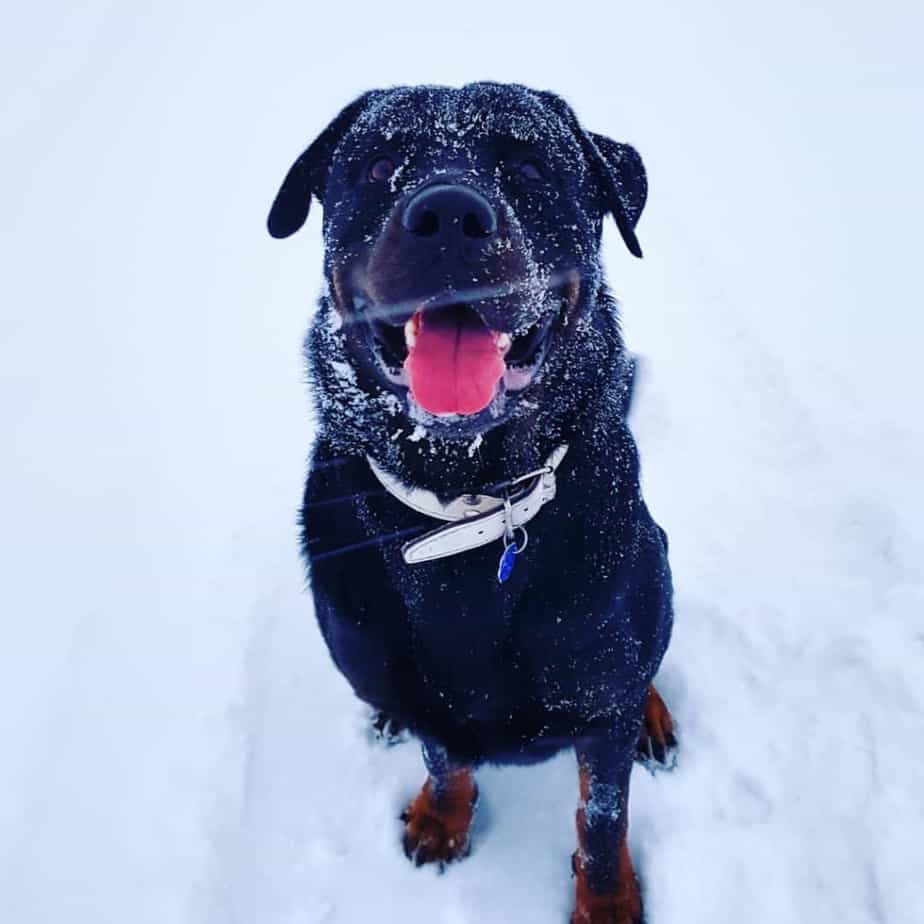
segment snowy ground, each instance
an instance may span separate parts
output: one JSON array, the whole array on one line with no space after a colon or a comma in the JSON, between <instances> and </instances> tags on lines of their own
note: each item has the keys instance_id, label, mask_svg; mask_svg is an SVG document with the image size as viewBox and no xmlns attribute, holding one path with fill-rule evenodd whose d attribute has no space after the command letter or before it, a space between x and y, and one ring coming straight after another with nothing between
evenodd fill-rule
<instances>
[{"instance_id":1,"label":"snowy ground","mask_svg":"<svg viewBox=\"0 0 924 924\"><path fill-rule=\"evenodd\" d=\"M667 4L587 6L355 7L321 13L310 6L50 4L3 1L0 40L2 182L0 312L0 478L0 920L18 924L440 922L564 922L569 905L576 775L567 755L535 769L485 770L474 855L444 876L410 867L399 851L397 813L423 777L415 746L370 746L362 713L319 643L296 554L294 519L311 431L298 348L320 279L319 209L302 234L282 244L265 237L263 217L289 161L347 99L371 85L498 78L556 89L572 101L589 127L636 144L647 161L653 192L639 231L647 259L635 263L608 237L609 276L623 297L628 343L648 361L634 416L650 507L670 532L677 589L677 629L660 684L681 725L682 757L673 775L634 775L630 839L645 884L650 923L924 922L921 874L924 623L920 284L922 17L912 3L854 4Z\"/></svg>"}]
</instances>

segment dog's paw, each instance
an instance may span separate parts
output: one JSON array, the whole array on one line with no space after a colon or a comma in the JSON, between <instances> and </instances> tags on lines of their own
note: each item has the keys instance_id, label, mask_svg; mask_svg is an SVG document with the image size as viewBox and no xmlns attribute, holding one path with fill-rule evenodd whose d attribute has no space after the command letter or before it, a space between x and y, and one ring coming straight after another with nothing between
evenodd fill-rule
<instances>
[{"instance_id":1,"label":"dog's paw","mask_svg":"<svg viewBox=\"0 0 924 924\"><path fill-rule=\"evenodd\" d=\"M375 711L371 716L369 730L369 739L375 743L390 747L406 742L410 737L410 733L407 728L382 711Z\"/></svg>"},{"instance_id":2,"label":"dog's paw","mask_svg":"<svg viewBox=\"0 0 924 924\"><path fill-rule=\"evenodd\" d=\"M636 759L645 765L652 772L659 770L672 770L676 764L678 746L674 723L668 708L653 685L649 687L648 699L645 706L643 723L637 744Z\"/></svg>"},{"instance_id":3,"label":"dog's paw","mask_svg":"<svg viewBox=\"0 0 924 924\"><path fill-rule=\"evenodd\" d=\"M437 863L441 871L448 863L466 857L470 851L471 843L470 831L477 801L477 790L472 773L466 770L453 773L448 786L437 795L434 791L430 780L401 816L401 820L405 823L403 846L406 856L418 866L428 863Z\"/></svg>"}]
</instances>

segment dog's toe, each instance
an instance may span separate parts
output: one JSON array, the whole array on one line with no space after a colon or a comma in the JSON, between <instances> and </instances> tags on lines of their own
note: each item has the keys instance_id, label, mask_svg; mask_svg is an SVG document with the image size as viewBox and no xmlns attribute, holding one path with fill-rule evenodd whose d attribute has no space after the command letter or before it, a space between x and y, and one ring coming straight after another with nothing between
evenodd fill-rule
<instances>
[{"instance_id":1,"label":"dog's toe","mask_svg":"<svg viewBox=\"0 0 924 924\"><path fill-rule=\"evenodd\" d=\"M407 820L403 840L403 847L406 856L418 867L426 864L437 863L442 869L447 863L464 858L470 851L470 836L467 830L455 830L442 819L427 815L413 815Z\"/></svg>"},{"instance_id":2,"label":"dog's toe","mask_svg":"<svg viewBox=\"0 0 924 924\"><path fill-rule=\"evenodd\" d=\"M372 740L387 747L391 747L403 743L409 739L410 735L407 728L387 714L381 711L372 713L369 733Z\"/></svg>"},{"instance_id":3,"label":"dog's toe","mask_svg":"<svg viewBox=\"0 0 924 924\"><path fill-rule=\"evenodd\" d=\"M438 864L441 870L449 863L467 856L471 847L470 831L477 795L477 788L469 773L457 790L436 798L429 781L401 816L405 826L402 842L405 855L417 866L434 863Z\"/></svg>"}]
</instances>

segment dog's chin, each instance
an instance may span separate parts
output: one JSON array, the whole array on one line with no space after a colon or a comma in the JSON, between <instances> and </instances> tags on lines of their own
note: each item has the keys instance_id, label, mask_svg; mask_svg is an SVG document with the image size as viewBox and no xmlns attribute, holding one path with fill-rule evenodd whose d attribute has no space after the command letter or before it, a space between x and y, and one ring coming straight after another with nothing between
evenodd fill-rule
<instances>
[{"instance_id":1,"label":"dog's chin","mask_svg":"<svg viewBox=\"0 0 924 924\"><path fill-rule=\"evenodd\" d=\"M406 411L409 418L414 424L421 427L429 434L440 439L451 440L467 440L475 438L506 422L514 416L519 404L517 395L508 392L504 384L500 383L490 404L482 410L471 414L435 414L427 410L416 401L408 388L403 395L406 404Z\"/></svg>"}]
</instances>

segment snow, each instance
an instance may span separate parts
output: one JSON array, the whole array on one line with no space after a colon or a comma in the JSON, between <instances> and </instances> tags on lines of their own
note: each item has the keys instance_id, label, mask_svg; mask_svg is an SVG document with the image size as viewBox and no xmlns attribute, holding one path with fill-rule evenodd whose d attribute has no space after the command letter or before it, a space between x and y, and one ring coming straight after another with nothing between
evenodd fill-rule
<instances>
[{"instance_id":1,"label":"snow","mask_svg":"<svg viewBox=\"0 0 924 924\"><path fill-rule=\"evenodd\" d=\"M645 358L634 414L648 502L671 536L678 618L660 685L680 724L683 751L673 774L634 773L630 833L651 922L921 922L920 848L924 810L919 784L924 747L921 370L919 277L921 12L914 3L798 5L788 1L760 9L724 1L678 9L666 4L513 8L471 2L448 29L425 7L316 10L307 5L5 4L0 53L3 164L0 401L4 427L0 521L0 919L20 923L193 922L565 921L570 901L576 774L567 754L537 768L484 770L473 856L444 875L411 867L400 853L398 813L424 777L414 744L388 748L369 742L364 713L330 663L314 624L296 551L295 517L312 429L299 348L321 282L320 208L291 242L271 242L262 223L289 163L345 102L372 85L499 78L556 90L572 103L588 128L637 145L649 170L651 198L637 230L647 258L634 262L608 228L605 264L622 301L627 343Z\"/></svg>"}]
</instances>

